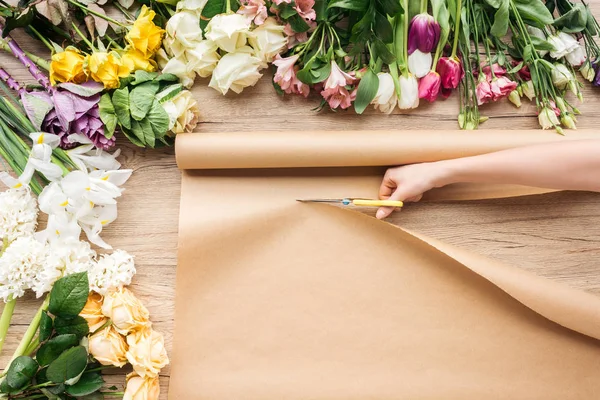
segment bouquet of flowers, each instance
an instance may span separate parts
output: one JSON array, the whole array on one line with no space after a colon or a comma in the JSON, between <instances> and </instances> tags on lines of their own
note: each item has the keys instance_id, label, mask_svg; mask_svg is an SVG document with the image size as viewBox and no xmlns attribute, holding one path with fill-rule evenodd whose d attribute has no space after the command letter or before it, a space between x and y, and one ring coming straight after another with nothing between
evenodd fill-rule
<instances>
[{"instance_id":1,"label":"bouquet of flowers","mask_svg":"<svg viewBox=\"0 0 600 400\"><path fill-rule=\"evenodd\" d=\"M7 398L97 398L102 398L102 394L124 395L124 399L157 399L159 394L158 373L168 362L162 335L152 329L147 309L125 286L129 285L136 271L132 256L121 250L98 256L89 243L80 241L77 235L51 238L42 231L36 232L38 210L36 201L28 188L17 188L0 193L0 238L2 242L0 254L0 296L5 304L0 320L0 352L3 346L17 299L31 289L38 298L45 295L45 299L33 319L0 379L0 392ZM106 388L100 370L111 367L122 367L128 363L133 366L133 372L128 375L125 392L115 392L116 387Z\"/></svg>"}]
</instances>

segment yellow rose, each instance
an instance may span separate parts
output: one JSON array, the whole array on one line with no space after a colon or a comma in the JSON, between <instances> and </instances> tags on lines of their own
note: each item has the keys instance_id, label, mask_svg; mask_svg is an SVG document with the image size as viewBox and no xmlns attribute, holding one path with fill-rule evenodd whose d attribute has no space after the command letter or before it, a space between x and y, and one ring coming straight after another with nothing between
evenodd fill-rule
<instances>
[{"instance_id":1,"label":"yellow rose","mask_svg":"<svg viewBox=\"0 0 600 400\"><path fill-rule=\"evenodd\" d=\"M88 75L94 80L98 82L102 82L106 88L110 89L119 87L119 79L129 75L129 71L126 66L124 66L117 52L112 51L110 52L95 52L87 57L87 67Z\"/></svg>"},{"instance_id":2,"label":"yellow rose","mask_svg":"<svg viewBox=\"0 0 600 400\"><path fill-rule=\"evenodd\" d=\"M165 367L169 362L166 350L164 344L164 339L162 334L150 328L144 328L144 329L134 332L127 336L126 340L129 347L126 356L128 361L133 367L135 372L142 377L152 377L157 376L161 369Z\"/></svg>"},{"instance_id":3,"label":"yellow rose","mask_svg":"<svg viewBox=\"0 0 600 400\"><path fill-rule=\"evenodd\" d=\"M138 70L144 70L150 72L154 72L157 68L157 63L153 60L146 59L143 54L139 51L132 48L128 48L127 51L121 54L121 60L124 66L131 72Z\"/></svg>"},{"instance_id":4,"label":"yellow rose","mask_svg":"<svg viewBox=\"0 0 600 400\"><path fill-rule=\"evenodd\" d=\"M80 316L84 318L87 322L89 327L90 332L94 332L105 324L108 319L104 316L101 309L103 301L103 297L99 294L95 292L91 292L88 297L87 301L83 309L80 313Z\"/></svg>"},{"instance_id":5,"label":"yellow rose","mask_svg":"<svg viewBox=\"0 0 600 400\"><path fill-rule=\"evenodd\" d=\"M86 81L87 77L83 69L85 57L76 49L72 47L68 47L65 51L54 54L51 59L49 77L53 86L58 82L67 82L82 83Z\"/></svg>"},{"instance_id":6,"label":"yellow rose","mask_svg":"<svg viewBox=\"0 0 600 400\"><path fill-rule=\"evenodd\" d=\"M144 5L141 10L137 19L127 34L125 38L131 47L141 52L145 58L149 58L153 56L156 51L160 48L163 36L165 31L157 26L152 21L156 14L155 12Z\"/></svg>"},{"instance_id":7,"label":"yellow rose","mask_svg":"<svg viewBox=\"0 0 600 400\"><path fill-rule=\"evenodd\" d=\"M100 364L121 367L126 364L127 358L126 359L127 346L125 338L120 334L111 326L109 326L89 337L89 349L90 353Z\"/></svg>"},{"instance_id":8,"label":"yellow rose","mask_svg":"<svg viewBox=\"0 0 600 400\"><path fill-rule=\"evenodd\" d=\"M135 297L131 291L122 287L107 294L102 307L102 311L104 315L112 320L113 325L118 332L124 335L137 330L150 326L149 317L149 312L141 302Z\"/></svg>"},{"instance_id":9,"label":"yellow rose","mask_svg":"<svg viewBox=\"0 0 600 400\"><path fill-rule=\"evenodd\" d=\"M134 373L127 375L127 380L125 392L122 400L159 400L160 388L158 377L149 377L143 378Z\"/></svg>"}]
</instances>

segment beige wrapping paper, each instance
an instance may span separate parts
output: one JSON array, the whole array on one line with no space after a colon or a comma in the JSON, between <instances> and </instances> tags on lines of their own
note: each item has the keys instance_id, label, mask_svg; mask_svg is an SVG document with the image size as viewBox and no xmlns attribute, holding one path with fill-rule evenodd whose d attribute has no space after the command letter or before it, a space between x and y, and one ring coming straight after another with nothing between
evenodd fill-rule
<instances>
[{"instance_id":1,"label":"beige wrapping paper","mask_svg":"<svg viewBox=\"0 0 600 400\"><path fill-rule=\"evenodd\" d=\"M297 203L294 199L320 197L376 197L383 169L379 166L457 157L539 142L592 137L592 133L580 132L566 138L540 131L470 132L347 132L212 134L180 135L177 140L177 160L183 171L173 364L169 398L179 399L597 399L600 395L600 299L530 274L518 268L493 261L350 210L319 204ZM531 193L539 189L461 185L434 193L434 197L460 199L493 197Z\"/></svg>"}]
</instances>

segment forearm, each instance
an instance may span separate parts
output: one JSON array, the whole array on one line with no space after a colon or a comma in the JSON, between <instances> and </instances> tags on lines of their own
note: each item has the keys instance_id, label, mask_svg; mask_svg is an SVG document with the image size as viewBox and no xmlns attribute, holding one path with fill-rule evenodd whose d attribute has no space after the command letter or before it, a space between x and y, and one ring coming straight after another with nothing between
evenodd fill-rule
<instances>
[{"instance_id":1,"label":"forearm","mask_svg":"<svg viewBox=\"0 0 600 400\"><path fill-rule=\"evenodd\" d=\"M434 186L444 186L448 184L462 182L478 182L516 184L554 189L600 191L600 140L582 140L531 146L501 151L483 155L439 162L440 176Z\"/></svg>"}]
</instances>

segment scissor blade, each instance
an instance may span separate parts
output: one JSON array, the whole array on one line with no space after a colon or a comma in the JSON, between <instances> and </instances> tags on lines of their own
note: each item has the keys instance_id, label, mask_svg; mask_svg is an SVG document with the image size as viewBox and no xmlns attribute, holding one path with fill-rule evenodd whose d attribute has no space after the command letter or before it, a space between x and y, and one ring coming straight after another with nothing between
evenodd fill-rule
<instances>
[{"instance_id":1,"label":"scissor blade","mask_svg":"<svg viewBox=\"0 0 600 400\"><path fill-rule=\"evenodd\" d=\"M297 201L302 202L313 202L332 203L338 203L342 202L342 199L297 199Z\"/></svg>"}]
</instances>

